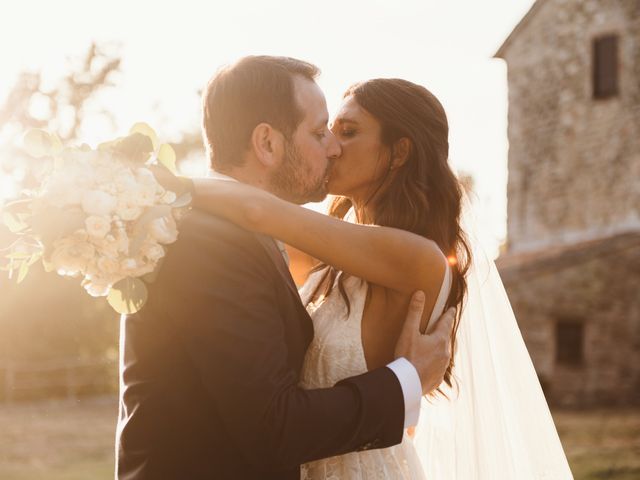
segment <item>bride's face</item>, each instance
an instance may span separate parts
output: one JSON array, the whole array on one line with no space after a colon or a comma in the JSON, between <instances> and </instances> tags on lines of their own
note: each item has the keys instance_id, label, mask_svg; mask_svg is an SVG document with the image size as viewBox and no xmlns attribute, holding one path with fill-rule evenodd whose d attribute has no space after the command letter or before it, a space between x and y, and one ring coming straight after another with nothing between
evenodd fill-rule
<instances>
[{"instance_id":1,"label":"bride's face","mask_svg":"<svg viewBox=\"0 0 640 480\"><path fill-rule=\"evenodd\" d=\"M333 122L331 130L341 144L342 150L341 156L335 160L329 177L328 190L330 194L349 197L355 201L363 201L372 195L388 170L389 158L388 148L381 142L381 126L377 119L359 105L353 97L347 97L341 106Z\"/></svg>"}]
</instances>

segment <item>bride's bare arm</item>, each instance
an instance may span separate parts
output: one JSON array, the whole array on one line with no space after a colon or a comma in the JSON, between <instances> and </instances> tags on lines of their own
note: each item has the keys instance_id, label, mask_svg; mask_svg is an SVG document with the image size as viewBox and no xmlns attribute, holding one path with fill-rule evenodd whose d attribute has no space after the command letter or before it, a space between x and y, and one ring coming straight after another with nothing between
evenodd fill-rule
<instances>
[{"instance_id":1,"label":"bride's bare arm","mask_svg":"<svg viewBox=\"0 0 640 480\"><path fill-rule=\"evenodd\" d=\"M290 203L262 190L241 183L203 178L194 180L195 192L194 203L196 207L223 217L245 228L277 238L340 270L395 291L410 294L417 290L425 291L429 305L432 296L434 303L443 280L447 260L435 242L403 230L385 227L352 224Z\"/></svg>"}]
</instances>

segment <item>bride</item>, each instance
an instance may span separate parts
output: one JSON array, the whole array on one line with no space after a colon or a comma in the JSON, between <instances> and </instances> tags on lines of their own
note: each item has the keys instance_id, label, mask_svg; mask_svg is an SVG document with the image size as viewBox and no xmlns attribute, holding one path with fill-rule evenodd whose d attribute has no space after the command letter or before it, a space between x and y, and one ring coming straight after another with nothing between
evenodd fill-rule
<instances>
[{"instance_id":1,"label":"bride","mask_svg":"<svg viewBox=\"0 0 640 480\"><path fill-rule=\"evenodd\" d=\"M291 204L262 190L239 183L195 178L195 205L250 229L277 238L319 260L299 292L314 322L315 337L306 354L300 386L308 389L330 387L339 381L391 362L409 299L414 290L423 290L427 299L422 331L448 307L459 306L452 341L456 352L445 375L445 381L433 398L425 399L417 432L406 432L400 444L390 448L350 453L309 463L302 467L302 479L566 479L572 477L551 417L493 263L474 251L473 259L462 226L462 189L448 163L448 123L442 104L425 88L401 79L374 79L349 87L330 131L341 143L342 153L332 166L327 191L335 196L328 216Z\"/></svg>"}]
</instances>

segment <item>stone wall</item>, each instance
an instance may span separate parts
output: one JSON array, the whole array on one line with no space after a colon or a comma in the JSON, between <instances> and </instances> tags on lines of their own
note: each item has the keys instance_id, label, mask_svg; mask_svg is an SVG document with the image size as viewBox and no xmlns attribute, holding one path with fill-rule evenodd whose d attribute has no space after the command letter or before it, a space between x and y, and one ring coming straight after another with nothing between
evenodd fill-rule
<instances>
[{"instance_id":1,"label":"stone wall","mask_svg":"<svg viewBox=\"0 0 640 480\"><path fill-rule=\"evenodd\" d=\"M558 251L534 255L529 258L505 257L498 260L498 266L527 346L550 403L571 406L640 404L640 234L620 236ZM583 324L583 361L578 365L564 365L558 361L556 324L563 319L572 319Z\"/></svg>"},{"instance_id":2,"label":"stone wall","mask_svg":"<svg viewBox=\"0 0 640 480\"><path fill-rule=\"evenodd\" d=\"M508 64L509 102L509 158L507 251L513 253L540 249L551 245L566 244L640 228L640 0L538 0L541 4L533 16L520 26L500 51ZM619 95L613 98L597 101L592 94L592 40L598 36L611 33L619 34Z\"/></svg>"}]
</instances>

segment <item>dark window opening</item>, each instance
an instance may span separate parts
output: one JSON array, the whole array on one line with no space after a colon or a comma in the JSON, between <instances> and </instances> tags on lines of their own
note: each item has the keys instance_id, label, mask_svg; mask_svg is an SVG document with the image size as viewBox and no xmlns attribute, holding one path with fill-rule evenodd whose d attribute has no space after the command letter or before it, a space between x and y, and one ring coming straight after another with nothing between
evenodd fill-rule
<instances>
[{"instance_id":1,"label":"dark window opening","mask_svg":"<svg viewBox=\"0 0 640 480\"><path fill-rule=\"evenodd\" d=\"M583 364L584 360L584 326L583 322L574 320L559 320L556 325L556 363L560 365L575 366L579 366Z\"/></svg>"},{"instance_id":2,"label":"dark window opening","mask_svg":"<svg viewBox=\"0 0 640 480\"><path fill-rule=\"evenodd\" d=\"M602 99L618 95L618 37L615 35L608 35L594 39L593 46L593 98Z\"/></svg>"}]
</instances>

